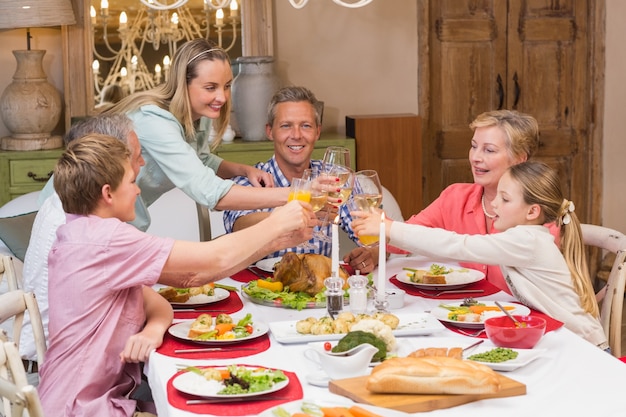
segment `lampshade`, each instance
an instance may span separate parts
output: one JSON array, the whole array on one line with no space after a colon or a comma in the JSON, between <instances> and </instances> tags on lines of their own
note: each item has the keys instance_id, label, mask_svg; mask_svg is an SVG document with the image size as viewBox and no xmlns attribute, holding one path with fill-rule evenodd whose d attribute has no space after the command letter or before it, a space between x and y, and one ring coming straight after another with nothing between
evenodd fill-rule
<instances>
[{"instance_id":1,"label":"lampshade","mask_svg":"<svg viewBox=\"0 0 626 417\"><path fill-rule=\"evenodd\" d=\"M0 99L0 115L11 136L3 137L0 141L0 150L27 150L54 149L62 146L61 136L51 134L60 119L62 109L60 93L48 81L42 65L45 50L30 50L30 28L67 25L76 23L70 0L0 0L0 29L26 28L27 50L14 50L13 53L17 61L17 67L13 77L13 82L6 87Z\"/></svg>"},{"instance_id":2,"label":"lampshade","mask_svg":"<svg viewBox=\"0 0 626 417\"><path fill-rule=\"evenodd\" d=\"M15 28L42 27L69 25L76 23L74 14L70 0L0 0L0 28L4 29Z\"/></svg>"}]
</instances>

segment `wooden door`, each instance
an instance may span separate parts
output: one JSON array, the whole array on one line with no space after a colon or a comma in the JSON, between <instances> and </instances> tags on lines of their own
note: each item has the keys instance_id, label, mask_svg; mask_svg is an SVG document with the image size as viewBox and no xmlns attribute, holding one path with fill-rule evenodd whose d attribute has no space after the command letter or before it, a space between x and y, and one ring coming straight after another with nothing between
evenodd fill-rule
<instances>
[{"instance_id":1,"label":"wooden door","mask_svg":"<svg viewBox=\"0 0 626 417\"><path fill-rule=\"evenodd\" d=\"M421 69L427 92L420 92L420 111L425 119L424 148L424 203L429 204L448 185L455 182L472 182L468 154L472 132L467 125L480 113L498 108L513 109L533 115L540 124L540 147L536 158L550 164L560 172L566 196L575 201L579 217L586 222L597 222L600 213L594 188L600 181L595 168L597 156L588 151L595 148L592 135L593 86L594 72L590 60L594 36L592 10L589 0L431 0L422 2L420 24L424 22L428 28L423 30L422 50L428 51L426 64Z\"/></svg>"}]
</instances>

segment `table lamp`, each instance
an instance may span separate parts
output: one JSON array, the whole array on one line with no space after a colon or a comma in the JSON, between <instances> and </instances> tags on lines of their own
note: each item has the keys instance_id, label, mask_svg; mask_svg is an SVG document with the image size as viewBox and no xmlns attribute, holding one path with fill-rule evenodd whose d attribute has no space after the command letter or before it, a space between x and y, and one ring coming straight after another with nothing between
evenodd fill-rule
<instances>
[{"instance_id":1,"label":"table lamp","mask_svg":"<svg viewBox=\"0 0 626 417\"><path fill-rule=\"evenodd\" d=\"M13 82L7 86L0 99L0 114L11 135L1 139L0 148L4 150L27 150L54 149L62 146L62 137L52 135L52 131L59 122L62 108L60 94L53 85L48 82L42 63L45 50L30 50L30 27L47 27L74 24L76 21L70 0L0 0L0 29L27 28L27 50L14 50L13 53L17 61L17 67L13 77Z\"/></svg>"}]
</instances>

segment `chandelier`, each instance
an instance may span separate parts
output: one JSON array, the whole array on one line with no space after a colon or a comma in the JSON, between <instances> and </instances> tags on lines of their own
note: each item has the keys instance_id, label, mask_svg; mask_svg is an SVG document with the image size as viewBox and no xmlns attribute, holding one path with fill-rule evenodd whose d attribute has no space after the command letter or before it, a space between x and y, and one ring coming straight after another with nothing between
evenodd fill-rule
<instances>
[{"instance_id":1,"label":"chandelier","mask_svg":"<svg viewBox=\"0 0 626 417\"><path fill-rule=\"evenodd\" d=\"M352 1L342 0L333 0L333 2L341 6L349 8L357 8L362 7L368 4L374 0L356 0ZM303 8L307 4L309 0L289 0L290 3L294 8L299 9Z\"/></svg>"},{"instance_id":2,"label":"chandelier","mask_svg":"<svg viewBox=\"0 0 626 417\"><path fill-rule=\"evenodd\" d=\"M119 85L128 94L152 88L168 78L171 60L179 43L198 38L210 38L227 51L231 50L237 41L237 30L240 26L239 7L237 0L204 0L202 12L194 14L185 4L190 0L140 0L141 5L136 14L130 21L127 13L123 10L119 15L119 24L115 33L109 33L108 24L112 17L109 12L109 0L101 0L99 14L93 4L90 9L94 59L92 66L95 94L98 98L102 91L110 85ZM149 47L158 52L162 45L166 53L161 62L156 64L152 72L144 61L144 50ZM232 39L228 45L223 45L224 31L232 28ZM101 74L101 61L111 62L106 74ZM119 36L119 46L109 38ZM100 49L96 49L96 40L102 40ZM229 16L225 17L224 8L229 8Z\"/></svg>"}]
</instances>

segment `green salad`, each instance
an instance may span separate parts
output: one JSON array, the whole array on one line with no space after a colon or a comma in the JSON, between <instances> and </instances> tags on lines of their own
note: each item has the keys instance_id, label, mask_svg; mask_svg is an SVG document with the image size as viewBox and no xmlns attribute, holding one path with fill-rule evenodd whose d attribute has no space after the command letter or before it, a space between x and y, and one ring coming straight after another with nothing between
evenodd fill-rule
<instances>
[{"instance_id":1,"label":"green salad","mask_svg":"<svg viewBox=\"0 0 626 417\"><path fill-rule=\"evenodd\" d=\"M242 291L252 298L263 301L274 302L282 304L283 306L293 308L299 310L306 308L309 303L321 304L326 302L326 297L323 291L313 296L311 296L304 292L293 292L289 291L289 287L284 287L283 291L274 291L264 288L257 287L257 281L252 281L242 287Z\"/></svg>"}]
</instances>

